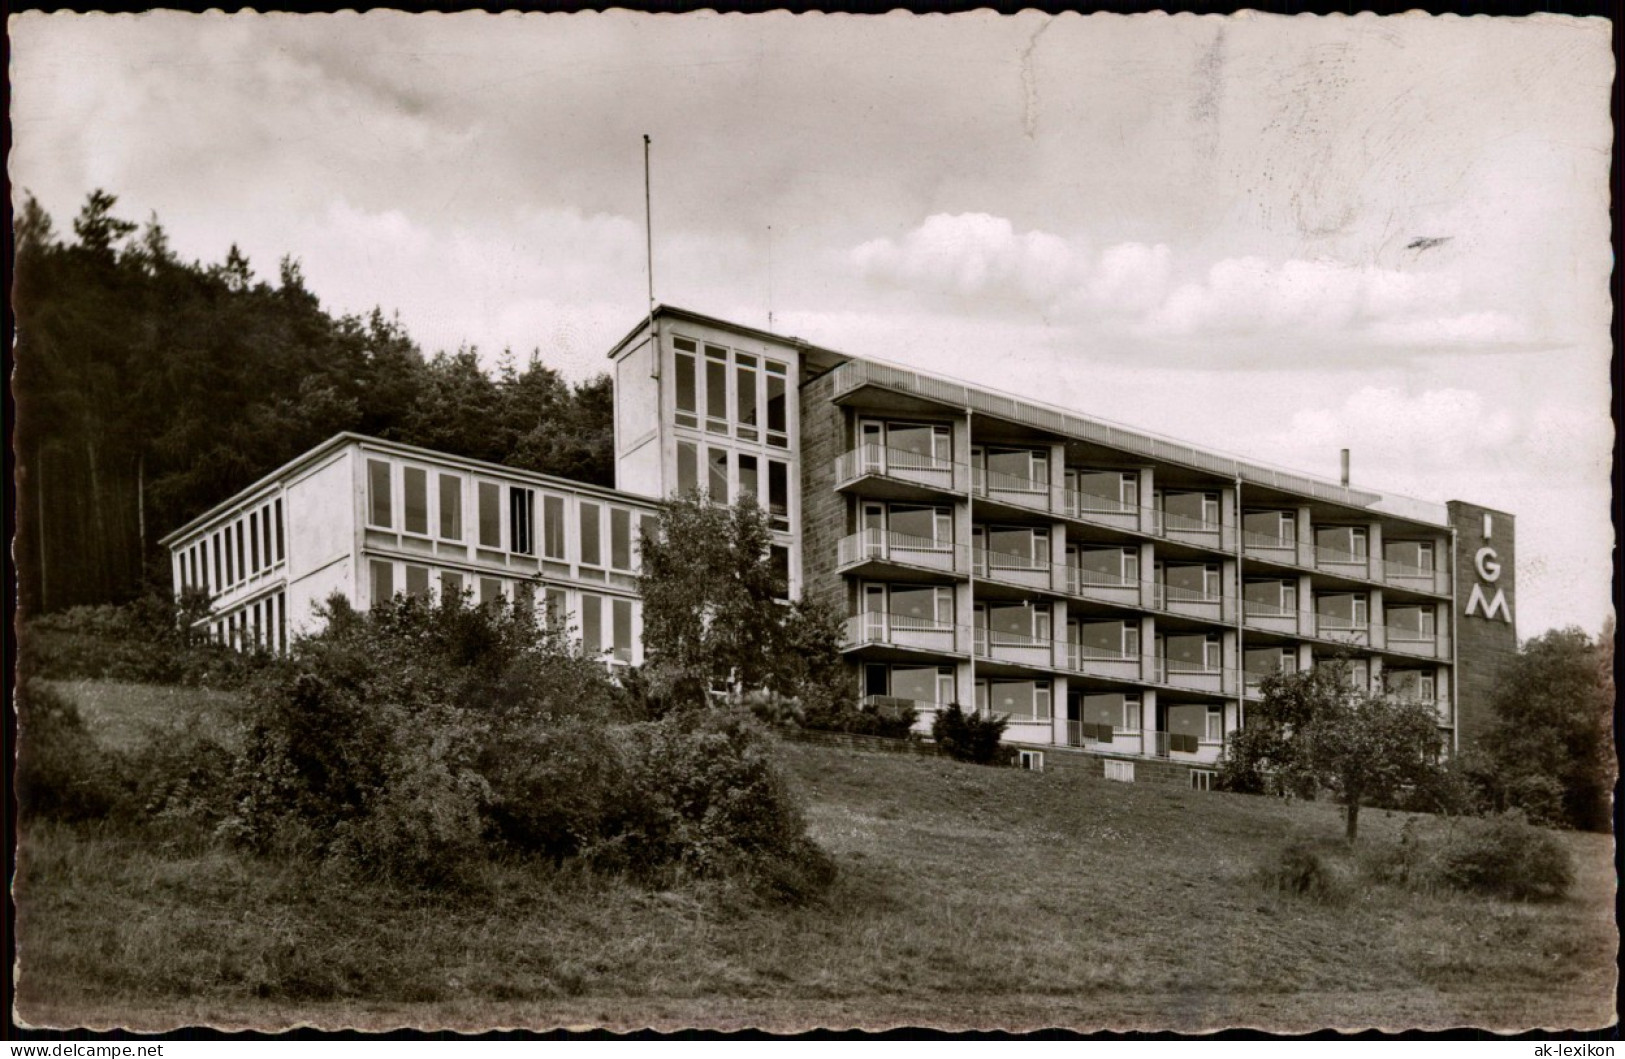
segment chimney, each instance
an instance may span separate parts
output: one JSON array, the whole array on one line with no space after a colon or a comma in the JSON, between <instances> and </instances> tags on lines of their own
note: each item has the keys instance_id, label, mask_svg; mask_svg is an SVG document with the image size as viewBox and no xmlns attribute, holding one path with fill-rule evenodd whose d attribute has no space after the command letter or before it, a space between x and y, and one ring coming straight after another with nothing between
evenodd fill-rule
<instances>
[{"instance_id":1,"label":"chimney","mask_svg":"<svg viewBox=\"0 0 1625 1059\"><path fill-rule=\"evenodd\" d=\"M1341 485L1346 488L1350 485L1350 450L1344 447L1341 451Z\"/></svg>"}]
</instances>

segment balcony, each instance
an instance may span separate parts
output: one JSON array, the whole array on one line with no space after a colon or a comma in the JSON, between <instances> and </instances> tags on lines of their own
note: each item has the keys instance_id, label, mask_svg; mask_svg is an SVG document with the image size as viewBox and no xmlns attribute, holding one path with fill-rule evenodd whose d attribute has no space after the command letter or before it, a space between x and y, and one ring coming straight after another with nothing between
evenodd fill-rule
<instances>
[{"instance_id":1,"label":"balcony","mask_svg":"<svg viewBox=\"0 0 1625 1059\"><path fill-rule=\"evenodd\" d=\"M1313 614L1251 600L1243 600L1243 622L1248 628L1291 635L1305 634L1313 629Z\"/></svg>"},{"instance_id":2,"label":"balcony","mask_svg":"<svg viewBox=\"0 0 1625 1059\"><path fill-rule=\"evenodd\" d=\"M872 612L848 618L844 624L843 651L873 645L880 645L936 654L963 654L962 628L952 623L882 612Z\"/></svg>"},{"instance_id":3,"label":"balcony","mask_svg":"<svg viewBox=\"0 0 1625 1059\"><path fill-rule=\"evenodd\" d=\"M1098 602L1138 607L1146 604L1140 581L1070 563L1064 563L1054 569L1054 586L1057 591Z\"/></svg>"},{"instance_id":4,"label":"balcony","mask_svg":"<svg viewBox=\"0 0 1625 1059\"><path fill-rule=\"evenodd\" d=\"M1222 751L1222 741L1205 739L1192 735L1162 731L1147 731L1141 734L1145 746L1143 751L1146 755L1169 760L1208 763L1217 763Z\"/></svg>"},{"instance_id":5,"label":"balcony","mask_svg":"<svg viewBox=\"0 0 1625 1059\"><path fill-rule=\"evenodd\" d=\"M1425 633L1413 628L1385 626L1381 628L1381 643L1375 644L1389 651L1429 659L1448 660L1450 656L1450 641L1447 635Z\"/></svg>"},{"instance_id":6,"label":"balcony","mask_svg":"<svg viewBox=\"0 0 1625 1059\"><path fill-rule=\"evenodd\" d=\"M1054 510L1052 494L1054 490L1049 482L998 472L988 471L980 467L972 467L972 485L975 495L995 502L1028 510L1049 513Z\"/></svg>"},{"instance_id":7,"label":"balcony","mask_svg":"<svg viewBox=\"0 0 1625 1059\"><path fill-rule=\"evenodd\" d=\"M1221 620L1224 615L1224 600L1221 595L1208 593L1204 590L1168 584L1157 580L1154 584L1153 603L1156 609L1212 620Z\"/></svg>"},{"instance_id":8,"label":"balcony","mask_svg":"<svg viewBox=\"0 0 1625 1059\"><path fill-rule=\"evenodd\" d=\"M1177 688L1214 694L1233 695L1237 693L1239 672L1235 669L1155 656L1152 660L1152 679L1156 682Z\"/></svg>"},{"instance_id":9,"label":"balcony","mask_svg":"<svg viewBox=\"0 0 1625 1059\"><path fill-rule=\"evenodd\" d=\"M1066 739L1069 746L1106 750L1118 753L1139 755L1142 751L1142 732L1138 729L1128 729L1104 723L1070 721L1066 721Z\"/></svg>"},{"instance_id":10,"label":"balcony","mask_svg":"<svg viewBox=\"0 0 1625 1059\"><path fill-rule=\"evenodd\" d=\"M974 629L976 655L987 660L1049 670L1054 668L1054 640L1007 631L993 630L980 625Z\"/></svg>"},{"instance_id":11,"label":"balcony","mask_svg":"<svg viewBox=\"0 0 1625 1059\"><path fill-rule=\"evenodd\" d=\"M966 573L968 548L927 538L891 533L876 529L867 529L843 538L838 542L838 569L843 573L886 574L892 568L931 573L962 575Z\"/></svg>"},{"instance_id":12,"label":"balcony","mask_svg":"<svg viewBox=\"0 0 1625 1059\"><path fill-rule=\"evenodd\" d=\"M866 444L836 457L835 488L842 489L866 479L893 487L873 490L877 495L912 498L941 493L957 494L963 492L955 476L956 463L928 454L870 444Z\"/></svg>"},{"instance_id":13,"label":"balcony","mask_svg":"<svg viewBox=\"0 0 1625 1059\"><path fill-rule=\"evenodd\" d=\"M1165 511L1156 511L1158 526L1157 533L1168 539L1216 549L1229 549L1232 545L1222 523Z\"/></svg>"},{"instance_id":14,"label":"balcony","mask_svg":"<svg viewBox=\"0 0 1625 1059\"><path fill-rule=\"evenodd\" d=\"M1382 563L1386 583L1398 588L1438 595L1448 595L1451 591L1450 577L1446 571L1389 561Z\"/></svg>"},{"instance_id":15,"label":"balcony","mask_svg":"<svg viewBox=\"0 0 1625 1059\"><path fill-rule=\"evenodd\" d=\"M1358 646L1372 646L1372 626L1365 622L1341 616L1315 612L1315 635L1321 638Z\"/></svg>"},{"instance_id":16,"label":"balcony","mask_svg":"<svg viewBox=\"0 0 1625 1059\"><path fill-rule=\"evenodd\" d=\"M1047 591L1053 588L1052 564L1047 559L977 547L972 550L973 570L976 577L1013 586Z\"/></svg>"},{"instance_id":17,"label":"balcony","mask_svg":"<svg viewBox=\"0 0 1625 1059\"><path fill-rule=\"evenodd\" d=\"M938 703L886 695L866 695L861 700L861 707L888 719L898 719L911 714L916 718L933 714L939 707Z\"/></svg>"},{"instance_id":18,"label":"balcony","mask_svg":"<svg viewBox=\"0 0 1625 1059\"><path fill-rule=\"evenodd\" d=\"M1148 656L1121 652L1064 641L1055 641L1055 667L1072 673L1123 680L1136 681L1153 678L1151 660Z\"/></svg>"}]
</instances>

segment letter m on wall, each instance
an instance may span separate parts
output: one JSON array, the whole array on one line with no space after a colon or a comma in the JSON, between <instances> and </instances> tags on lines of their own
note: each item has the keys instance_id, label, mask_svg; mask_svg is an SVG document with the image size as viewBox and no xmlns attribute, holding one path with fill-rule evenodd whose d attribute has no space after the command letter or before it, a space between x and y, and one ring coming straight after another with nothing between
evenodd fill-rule
<instances>
[{"instance_id":1,"label":"letter m on wall","mask_svg":"<svg viewBox=\"0 0 1625 1059\"><path fill-rule=\"evenodd\" d=\"M1510 608L1506 601L1503 588L1496 588L1492 597L1486 599L1482 585L1473 583L1466 609L1466 616L1473 616L1481 611L1484 618L1493 620L1499 612L1502 621L1511 623Z\"/></svg>"}]
</instances>

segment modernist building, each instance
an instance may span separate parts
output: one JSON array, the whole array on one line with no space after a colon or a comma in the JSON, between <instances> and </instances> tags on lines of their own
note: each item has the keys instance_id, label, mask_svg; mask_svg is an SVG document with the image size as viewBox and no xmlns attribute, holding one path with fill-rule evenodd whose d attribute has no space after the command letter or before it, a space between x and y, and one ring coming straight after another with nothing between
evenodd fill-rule
<instances>
[{"instance_id":1,"label":"modernist building","mask_svg":"<svg viewBox=\"0 0 1625 1059\"><path fill-rule=\"evenodd\" d=\"M478 586L478 597L538 590L612 660L640 661L634 522L651 517L653 500L696 489L723 503L752 493L771 515L776 562L795 592L826 598L846 616L845 650L856 691L878 707L916 706L926 727L933 709L953 701L1010 716L1007 738L1028 748L1085 750L1107 758L1106 772L1129 779L1136 759L1183 763L1201 786L1265 674L1347 655L1358 684L1431 702L1452 742L1473 731L1496 660L1515 649L1512 516L1459 502L1429 504L1243 461L1059 408L883 364L672 307L660 307L614 347L616 492L351 436L336 438L170 536L178 584L205 584L216 596L217 624L238 639L296 628L311 602L339 589L363 605L385 594Z\"/></svg>"}]
</instances>

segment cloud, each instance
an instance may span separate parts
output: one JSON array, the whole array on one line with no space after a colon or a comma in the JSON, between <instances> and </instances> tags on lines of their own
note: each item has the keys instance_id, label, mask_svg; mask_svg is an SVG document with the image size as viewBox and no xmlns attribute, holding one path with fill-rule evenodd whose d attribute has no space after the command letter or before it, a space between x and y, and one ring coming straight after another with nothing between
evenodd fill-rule
<instances>
[{"instance_id":1,"label":"cloud","mask_svg":"<svg viewBox=\"0 0 1625 1059\"><path fill-rule=\"evenodd\" d=\"M924 292L1045 304L1082 280L1083 257L1064 239L1038 230L1018 234L1009 220L983 213L934 214L900 240L876 239L857 246L850 256L860 275L873 282Z\"/></svg>"}]
</instances>

